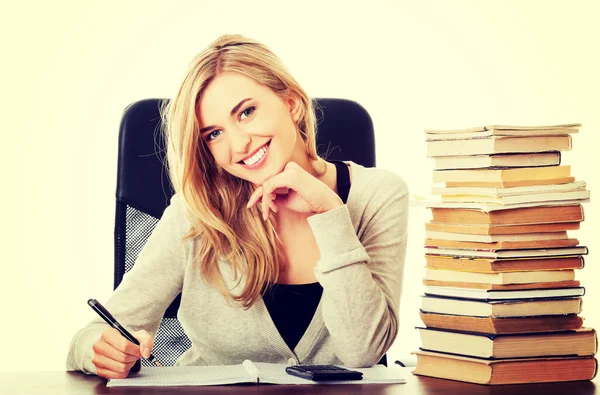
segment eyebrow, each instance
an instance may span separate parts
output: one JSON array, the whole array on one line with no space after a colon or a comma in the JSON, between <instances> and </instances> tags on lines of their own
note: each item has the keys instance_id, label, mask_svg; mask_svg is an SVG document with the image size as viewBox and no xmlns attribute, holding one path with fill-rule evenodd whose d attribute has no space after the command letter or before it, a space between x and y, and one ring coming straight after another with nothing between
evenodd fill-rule
<instances>
[{"instance_id":1,"label":"eyebrow","mask_svg":"<svg viewBox=\"0 0 600 395\"><path fill-rule=\"evenodd\" d=\"M240 108L241 108L243 104L252 99L250 98L246 98L241 101L235 106L233 108L230 113L230 116L232 116L236 113L237 113ZM202 134L212 129L216 128L216 126L212 125L205 127L200 130L200 134Z\"/></svg>"}]
</instances>

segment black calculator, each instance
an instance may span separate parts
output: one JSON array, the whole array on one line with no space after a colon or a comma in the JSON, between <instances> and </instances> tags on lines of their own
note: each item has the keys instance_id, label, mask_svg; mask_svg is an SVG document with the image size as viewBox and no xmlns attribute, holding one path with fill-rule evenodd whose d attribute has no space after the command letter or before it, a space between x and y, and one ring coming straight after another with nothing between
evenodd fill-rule
<instances>
[{"instance_id":1,"label":"black calculator","mask_svg":"<svg viewBox=\"0 0 600 395\"><path fill-rule=\"evenodd\" d=\"M333 365L295 365L286 367L286 371L288 374L315 381L351 380L361 380L363 375L362 372L356 371Z\"/></svg>"}]
</instances>

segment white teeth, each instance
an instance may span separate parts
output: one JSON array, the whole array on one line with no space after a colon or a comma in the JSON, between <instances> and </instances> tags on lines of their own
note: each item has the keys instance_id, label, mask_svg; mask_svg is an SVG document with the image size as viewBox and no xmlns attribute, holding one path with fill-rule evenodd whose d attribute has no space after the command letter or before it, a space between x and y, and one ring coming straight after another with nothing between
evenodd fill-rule
<instances>
[{"instance_id":1,"label":"white teeth","mask_svg":"<svg viewBox=\"0 0 600 395\"><path fill-rule=\"evenodd\" d=\"M253 165L263 157L267 150L266 146L263 146L258 152L248 159L244 160L244 163L248 165Z\"/></svg>"}]
</instances>

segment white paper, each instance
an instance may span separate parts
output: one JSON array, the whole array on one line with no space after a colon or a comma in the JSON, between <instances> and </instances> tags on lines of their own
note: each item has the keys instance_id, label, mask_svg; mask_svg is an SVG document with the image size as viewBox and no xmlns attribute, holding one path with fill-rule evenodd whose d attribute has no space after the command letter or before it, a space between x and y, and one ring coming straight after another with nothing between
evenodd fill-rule
<instances>
[{"instance_id":1,"label":"white paper","mask_svg":"<svg viewBox=\"0 0 600 395\"><path fill-rule=\"evenodd\" d=\"M188 366L166 367L143 367L137 374L133 374L129 377L124 379L111 379L107 384L108 387L129 386L185 386L208 385L218 385L239 383L256 382L256 378L250 376L242 365L225 365L221 366Z\"/></svg>"},{"instance_id":2,"label":"white paper","mask_svg":"<svg viewBox=\"0 0 600 395\"><path fill-rule=\"evenodd\" d=\"M311 384L363 384L386 383L406 383L402 370L379 366L371 368L351 368L363 373L363 380L335 381L321 381L317 382L290 375L284 369L289 365L281 364L261 363L245 361L239 365L215 366L181 366L160 368L156 367L142 367L139 373L125 379L112 379L107 383L107 387L134 386L189 386L220 385L242 383L292 384L304 385Z\"/></svg>"}]
</instances>

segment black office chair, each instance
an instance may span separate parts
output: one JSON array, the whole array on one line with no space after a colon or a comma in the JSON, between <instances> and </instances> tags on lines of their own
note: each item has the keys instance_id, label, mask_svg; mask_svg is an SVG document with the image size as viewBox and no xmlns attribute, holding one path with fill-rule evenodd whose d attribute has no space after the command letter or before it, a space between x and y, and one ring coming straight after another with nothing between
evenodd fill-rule
<instances>
[{"instance_id":1,"label":"black office chair","mask_svg":"<svg viewBox=\"0 0 600 395\"><path fill-rule=\"evenodd\" d=\"M114 287L119 285L125 273L132 268L139 253L168 205L173 192L166 169L163 165L165 158L165 144L160 128L161 121L159 110L162 99L148 99L133 103L125 109L120 126L116 201L115 240L114 244L115 254ZM317 99L316 113L318 121L317 146L319 155L326 153L329 160L349 160L367 167L375 167L375 146L372 120L364 108L355 102L341 99ZM156 335L153 353L164 365L173 365L182 353L192 346L176 317L180 302L180 294L166 310L163 320ZM380 362L387 366L385 355Z\"/></svg>"}]
</instances>

